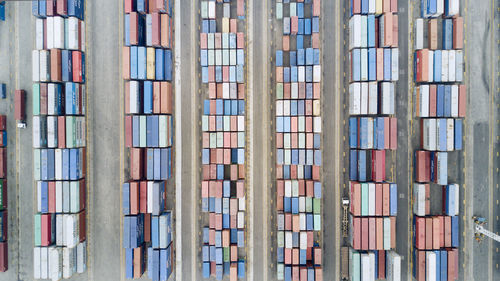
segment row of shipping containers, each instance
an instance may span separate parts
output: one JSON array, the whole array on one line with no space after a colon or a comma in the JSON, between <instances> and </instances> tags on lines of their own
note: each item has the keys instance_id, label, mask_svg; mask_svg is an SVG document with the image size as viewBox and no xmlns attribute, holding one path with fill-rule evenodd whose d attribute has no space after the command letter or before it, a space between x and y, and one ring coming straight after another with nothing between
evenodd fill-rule
<instances>
[{"instance_id":1,"label":"row of shipping containers","mask_svg":"<svg viewBox=\"0 0 500 281\"><path fill-rule=\"evenodd\" d=\"M460 15L459 0L421 0L421 18L416 19L414 33L414 80L416 84L413 95L415 116L420 127L420 146L414 153L413 165L415 170L413 188L413 275L418 281L433 280L458 280L459 243L460 231L460 186L449 179L448 163L453 154L463 149L464 130L467 102L466 85L462 84L464 80L464 69L463 34L464 20ZM441 210L431 210L431 199L440 201ZM441 196L434 196L441 191Z\"/></svg>"},{"instance_id":2,"label":"row of shipping containers","mask_svg":"<svg viewBox=\"0 0 500 281\"><path fill-rule=\"evenodd\" d=\"M426 26L424 26L424 19L420 18L415 20L415 49L418 50L426 48L432 50L439 50L437 49L449 50L453 49L458 50L463 49L463 40L464 36L463 31L463 18L459 16L451 18L445 18L441 20L437 19L438 18L428 20ZM424 39L424 34L427 34L427 43ZM441 28L439 28L439 24L441 24Z\"/></svg>"},{"instance_id":3,"label":"row of shipping containers","mask_svg":"<svg viewBox=\"0 0 500 281\"><path fill-rule=\"evenodd\" d=\"M8 196L7 173L7 117L4 115L0 115L0 272L4 272L8 270L8 232L7 234L8 226Z\"/></svg>"},{"instance_id":4,"label":"row of shipping containers","mask_svg":"<svg viewBox=\"0 0 500 281\"><path fill-rule=\"evenodd\" d=\"M349 171L348 193L350 206L348 219L349 255L344 257L349 265L349 277L353 280L375 280L380 279L401 280L401 258L396 252L396 221L398 202L397 187L386 174L386 163L397 148L396 92L396 88L399 78L399 29L398 2L389 0L351 0L349 14L349 53L350 67L348 100L350 117L348 121Z\"/></svg>"},{"instance_id":5,"label":"row of shipping containers","mask_svg":"<svg viewBox=\"0 0 500 281\"><path fill-rule=\"evenodd\" d=\"M320 0L312 1L276 1L276 18L282 26L281 44L277 46L275 53L275 100L276 182L277 274L277 280L323 280L322 261L322 244L318 237L322 230L322 184L320 176L322 161L321 139L322 127L321 81L322 71L321 67L322 57L319 41L321 36L320 25L321 25Z\"/></svg>"},{"instance_id":6,"label":"row of shipping containers","mask_svg":"<svg viewBox=\"0 0 500 281\"><path fill-rule=\"evenodd\" d=\"M199 41L200 45L199 64L201 73L202 103L201 130L202 139L201 156L202 169L201 188L201 210L206 220L203 225L202 254L202 278L214 278L221 281L227 275L230 281L245 278L246 264L245 238L246 232L246 164L246 108L245 67L246 61L245 38L245 30L240 30L243 23L245 1L210 1L200 1L200 22L201 26Z\"/></svg>"},{"instance_id":7,"label":"row of shipping containers","mask_svg":"<svg viewBox=\"0 0 500 281\"><path fill-rule=\"evenodd\" d=\"M173 212L166 200L174 195L166 191L171 182L173 166L172 162L174 137L173 132L174 117L173 100L173 27L173 0L124 0L124 45L122 51L122 73L124 92L124 117L125 146L128 150L129 169L122 187L123 240L122 245L125 250L125 278L134 279L146 276L153 280L167 280L172 275L174 258L173 227Z\"/></svg>"},{"instance_id":8,"label":"row of shipping containers","mask_svg":"<svg viewBox=\"0 0 500 281\"><path fill-rule=\"evenodd\" d=\"M34 279L70 279L74 274L86 272L86 254L87 219L86 202L86 138L85 41L84 0L40 1L32 1L32 13L35 17L35 44L32 53L32 79L34 83L31 96L33 107L33 173L35 196L37 201L34 218Z\"/></svg>"},{"instance_id":9,"label":"row of shipping containers","mask_svg":"<svg viewBox=\"0 0 500 281\"><path fill-rule=\"evenodd\" d=\"M400 280L401 270L401 256L392 250L382 250L360 251L349 248L349 254L348 252L350 262L348 267L349 267L348 275L351 281L378 280L386 280L391 281Z\"/></svg>"}]
</instances>

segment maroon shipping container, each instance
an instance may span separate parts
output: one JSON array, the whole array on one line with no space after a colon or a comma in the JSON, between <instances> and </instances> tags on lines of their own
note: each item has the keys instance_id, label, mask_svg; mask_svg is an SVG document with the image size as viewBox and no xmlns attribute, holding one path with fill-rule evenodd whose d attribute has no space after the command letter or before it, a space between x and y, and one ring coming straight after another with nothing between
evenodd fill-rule
<instances>
[{"instance_id":1,"label":"maroon shipping container","mask_svg":"<svg viewBox=\"0 0 500 281\"><path fill-rule=\"evenodd\" d=\"M50 181L52 182L48 182L48 212L51 213L55 213L56 211L56 185L54 181Z\"/></svg>"},{"instance_id":2,"label":"maroon shipping container","mask_svg":"<svg viewBox=\"0 0 500 281\"><path fill-rule=\"evenodd\" d=\"M375 216L382 216L383 211L384 199L385 199L383 195L383 185L381 184L376 184L375 187Z\"/></svg>"},{"instance_id":3,"label":"maroon shipping container","mask_svg":"<svg viewBox=\"0 0 500 281\"><path fill-rule=\"evenodd\" d=\"M86 240L86 210L82 210L78 215L79 215L79 241L82 242Z\"/></svg>"},{"instance_id":4,"label":"maroon shipping container","mask_svg":"<svg viewBox=\"0 0 500 281\"><path fill-rule=\"evenodd\" d=\"M416 55L417 59L416 60L416 82L427 82L429 79L429 65L428 67L429 59L429 50L427 49L417 50Z\"/></svg>"},{"instance_id":5,"label":"maroon shipping container","mask_svg":"<svg viewBox=\"0 0 500 281\"><path fill-rule=\"evenodd\" d=\"M135 180L139 180L143 178L144 158L144 152L146 151L140 148L130 148L130 175L131 179Z\"/></svg>"},{"instance_id":6,"label":"maroon shipping container","mask_svg":"<svg viewBox=\"0 0 500 281\"><path fill-rule=\"evenodd\" d=\"M416 154L416 163L415 167L416 175L416 181L419 182L429 182L430 180L430 152L426 151L417 151Z\"/></svg>"},{"instance_id":7,"label":"maroon shipping container","mask_svg":"<svg viewBox=\"0 0 500 281\"><path fill-rule=\"evenodd\" d=\"M436 90L437 88L435 84L433 85L429 85L429 115L430 117L434 117L436 116L437 104L437 100L436 102L437 97Z\"/></svg>"},{"instance_id":8,"label":"maroon shipping container","mask_svg":"<svg viewBox=\"0 0 500 281\"><path fill-rule=\"evenodd\" d=\"M385 179L385 169L386 171L385 164L385 150L372 150L372 180L376 182L383 182Z\"/></svg>"},{"instance_id":9,"label":"maroon shipping container","mask_svg":"<svg viewBox=\"0 0 500 281\"><path fill-rule=\"evenodd\" d=\"M426 253L427 252L423 251L416 250L416 261L415 261L417 268L415 274L416 272L416 276L415 276L418 281L425 281L426 279Z\"/></svg>"},{"instance_id":10,"label":"maroon shipping container","mask_svg":"<svg viewBox=\"0 0 500 281\"><path fill-rule=\"evenodd\" d=\"M135 12L131 12L129 15L130 19L130 44L133 45L138 45L139 43L139 39L138 35L139 29L138 31L139 23L138 25L139 18L139 14Z\"/></svg>"},{"instance_id":11,"label":"maroon shipping container","mask_svg":"<svg viewBox=\"0 0 500 281\"><path fill-rule=\"evenodd\" d=\"M361 249L369 249L369 239L368 235L369 229L369 222L368 218L361 218Z\"/></svg>"},{"instance_id":12,"label":"maroon shipping container","mask_svg":"<svg viewBox=\"0 0 500 281\"><path fill-rule=\"evenodd\" d=\"M45 1L46 9L46 16L53 16L57 15L56 4L56 0L47 0Z\"/></svg>"},{"instance_id":13,"label":"maroon shipping container","mask_svg":"<svg viewBox=\"0 0 500 281\"><path fill-rule=\"evenodd\" d=\"M127 115L125 117L125 146L128 147L132 147L132 117L133 116Z\"/></svg>"},{"instance_id":14,"label":"maroon shipping container","mask_svg":"<svg viewBox=\"0 0 500 281\"><path fill-rule=\"evenodd\" d=\"M386 263L386 251L383 250L379 250L378 253L378 279L385 279Z\"/></svg>"},{"instance_id":15,"label":"maroon shipping container","mask_svg":"<svg viewBox=\"0 0 500 281\"><path fill-rule=\"evenodd\" d=\"M5 131L6 129L6 119L7 119L5 115L0 115L0 130Z\"/></svg>"},{"instance_id":16,"label":"maroon shipping container","mask_svg":"<svg viewBox=\"0 0 500 281\"><path fill-rule=\"evenodd\" d=\"M47 115L48 110L48 106L47 102L48 98L47 99L48 93L48 84L44 83L41 83L40 86L40 115Z\"/></svg>"},{"instance_id":17,"label":"maroon shipping container","mask_svg":"<svg viewBox=\"0 0 500 281\"><path fill-rule=\"evenodd\" d=\"M124 5L124 9L125 13L130 13L135 11L135 4L134 6L135 0L125 0Z\"/></svg>"},{"instance_id":18,"label":"maroon shipping container","mask_svg":"<svg viewBox=\"0 0 500 281\"><path fill-rule=\"evenodd\" d=\"M8 243L6 242L0 242L0 272L6 272L8 269Z\"/></svg>"},{"instance_id":19,"label":"maroon shipping container","mask_svg":"<svg viewBox=\"0 0 500 281\"><path fill-rule=\"evenodd\" d=\"M0 178L6 178L7 176L7 150L5 147L1 147L0 150Z\"/></svg>"},{"instance_id":20,"label":"maroon shipping container","mask_svg":"<svg viewBox=\"0 0 500 281\"><path fill-rule=\"evenodd\" d=\"M26 117L25 111L26 95L25 91L23 90L16 90L15 93L15 119L19 121L24 121Z\"/></svg>"},{"instance_id":21,"label":"maroon shipping container","mask_svg":"<svg viewBox=\"0 0 500 281\"><path fill-rule=\"evenodd\" d=\"M66 131L65 120L66 120L65 116L58 116L58 123L57 121L58 129L58 148L66 148Z\"/></svg>"}]
</instances>

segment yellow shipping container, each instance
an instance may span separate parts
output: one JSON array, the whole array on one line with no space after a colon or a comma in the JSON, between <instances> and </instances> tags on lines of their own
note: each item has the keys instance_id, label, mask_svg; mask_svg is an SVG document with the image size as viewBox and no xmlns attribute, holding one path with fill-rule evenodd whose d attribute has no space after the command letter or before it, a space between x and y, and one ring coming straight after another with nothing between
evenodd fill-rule
<instances>
[{"instance_id":1,"label":"yellow shipping container","mask_svg":"<svg viewBox=\"0 0 500 281\"><path fill-rule=\"evenodd\" d=\"M147 79L150 80L155 80L155 48L150 47L148 48L147 49Z\"/></svg>"}]
</instances>

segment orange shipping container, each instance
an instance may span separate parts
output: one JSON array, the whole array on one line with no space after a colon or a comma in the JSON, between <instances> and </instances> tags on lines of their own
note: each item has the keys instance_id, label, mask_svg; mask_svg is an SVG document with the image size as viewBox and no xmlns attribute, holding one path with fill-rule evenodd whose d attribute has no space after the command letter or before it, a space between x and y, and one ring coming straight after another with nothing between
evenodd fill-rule
<instances>
[{"instance_id":1,"label":"orange shipping container","mask_svg":"<svg viewBox=\"0 0 500 281\"><path fill-rule=\"evenodd\" d=\"M384 238L383 219L384 218L376 218L376 249L379 250L383 250L384 248L383 242Z\"/></svg>"},{"instance_id":2,"label":"orange shipping container","mask_svg":"<svg viewBox=\"0 0 500 281\"><path fill-rule=\"evenodd\" d=\"M50 52L50 56L51 60L50 63L51 71L50 76L52 81L61 82L62 80L62 71L61 66L62 68L61 50L59 49L51 49Z\"/></svg>"},{"instance_id":3,"label":"orange shipping container","mask_svg":"<svg viewBox=\"0 0 500 281\"><path fill-rule=\"evenodd\" d=\"M172 86L170 82L161 82L161 93L160 97L161 109L161 113L164 114L172 114Z\"/></svg>"},{"instance_id":4,"label":"orange shipping container","mask_svg":"<svg viewBox=\"0 0 500 281\"><path fill-rule=\"evenodd\" d=\"M428 48L432 50L437 50L438 48L438 24L437 19L430 19L428 23Z\"/></svg>"}]
</instances>

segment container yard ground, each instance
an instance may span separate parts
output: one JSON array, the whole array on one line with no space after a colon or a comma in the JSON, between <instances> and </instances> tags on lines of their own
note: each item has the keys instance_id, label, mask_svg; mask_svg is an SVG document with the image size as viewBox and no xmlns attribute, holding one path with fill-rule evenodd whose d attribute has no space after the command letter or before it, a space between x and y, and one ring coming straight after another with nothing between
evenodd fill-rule
<instances>
[{"instance_id":1,"label":"container yard ground","mask_svg":"<svg viewBox=\"0 0 500 281\"><path fill-rule=\"evenodd\" d=\"M461 235L460 264L461 280L500 280L500 260L499 245L488 239L479 245L473 239L473 226L469 218L473 215L485 216L489 222L486 228L500 233L500 206L497 201L500 195L499 151L500 147L498 42L500 38L498 0L482 1L462 0L461 4L466 26L466 80L469 96L466 122L465 155L460 152L449 160L450 179L461 184L461 226L465 236ZM89 185L89 252L87 273L74 276L71 280L112 280L123 279L123 255L120 242L120 186L127 163L123 163L125 151L120 151L122 110L121 73L121 44L123 31L120 1L89 1L87 2L88 106L88 150L90 170ZM9 272L0 274L0 280L32 280L33 212L34 199L32 178L31 99L27 102L28 128L16 131L13 118L13 89L18 88L26 89L29 98L31 91L31 55L34 21L31 15L31 3L26 0L6 4L6 22L0 22L0 82L7 83L8 98L0 101L0 113L8 115L9 247ZM263 192L267 192L267 201L274 199L274 192L266 189L273 180L271 169L260 164L275 148L274 143L269 144L272 127L267 122L274 115L270 109L270 92L274 82L262 83L272 71L269 57L275 55L266 47L276 43L272 31L265 35L265 15L273 16L266 11L275 2L254 1L246 6L252 10L248 19L248 40L253 39L252 50L247 50L249 71L253 71L253 76L247 76L248 88L253 90L253 111L248 112L249 138L255 139L249 148L252 153L253 185L247 189L247 195L253 194L253 212L247 213L247 228L254 228L253 241L247 241L247 246L253 245L253 255L246 257L255 280L276 280L274 256L265 249L276 248L275 236L267 235L267 242L262 239L265 229L261 225L267 224L267 233L275 230L274 221L266 218L276 213L264 199ZM182 1L176 14L181 20L175 31L180 33L178 61L182 85L176 97L181 97L181 107L176 109L183 117L175 124L182 127L182 163L173 170L181 169L181 209L177 209L177 218L182 213L182 222L176 221L182 234L182 263L178 262L175 271L182 270L182 280L200 280L201 272L198 240L199 156L200 146L197 123L199 119L198 83L190 77L198 75L198 17L199 1ZM342 126L348 110L343 98L348 79L336 84L348 67L348 56L337 72L336 63L343 60L343 52L336 58L337 41L347 37L347 31L340 30L340 39L332 36L347 23L347 15L337 21L337 15L342 15L346 3L340 4L340 14L336 9L335 1L322 1L323 76L324 86L323 134L324 176L323 244L324 252L324 280L336 280L339 250L334 242L341 235L340 213L340 197L348 193L340 189L340 196L336 195L336 179L342 176L343 166L338 169L340 175L335 174L335 155L347 154L347 145L342 145L343 135L337 135L337 126ZM408 5L400 2L399 12L400 74L397 93L404 98L396 101L399 132L399 139L394 177L400 187L397 230L400 237L397 241L398 252L405 256L402 265L404 278L408 267L408 246L412 244L408 226L408 197L409 183L408 162L419 143L417 138L419 125L414 122L414 131L407 140L409 130L407 94L409 69L413 67L413 62L405 60L407 44L412 44L407 33ZM339 102L340 115L335 115L336 95L341 95ZM465 165L465 176L456 168ZM336 141L340 141L340 151L336 154ZM275 162L268 160L269 167L273 167ZM16 186L16 164L19 175ZM341 127L340 132L347 132L347 127ZM16 194L21 204L16 204Z\"/></svg>"}]
</instances>

